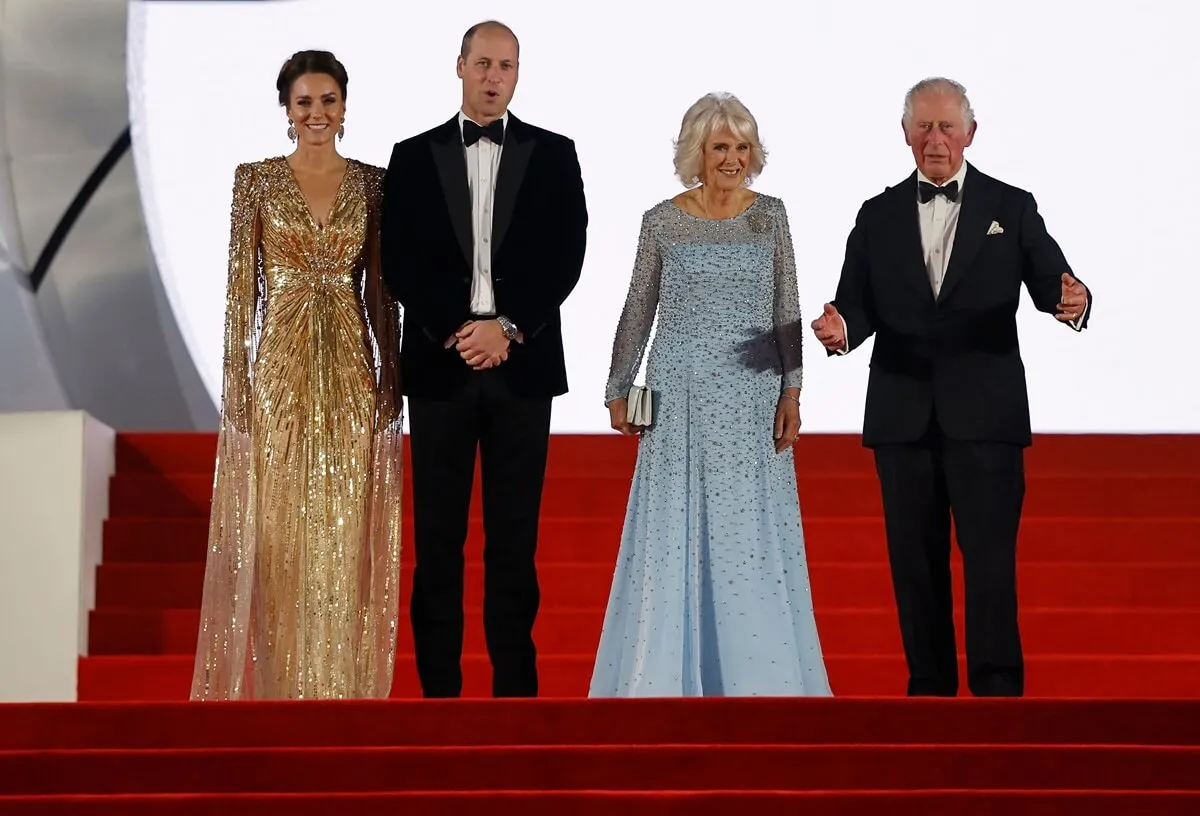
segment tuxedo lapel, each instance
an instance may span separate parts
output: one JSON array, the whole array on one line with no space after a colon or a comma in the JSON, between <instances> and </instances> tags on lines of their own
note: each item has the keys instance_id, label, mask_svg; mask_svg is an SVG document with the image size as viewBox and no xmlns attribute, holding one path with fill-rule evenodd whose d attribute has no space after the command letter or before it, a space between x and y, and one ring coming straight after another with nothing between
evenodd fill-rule
<instances>
[{"instance_id":1,"label":"tuxedo lapel","mask_svg":"<svg viewBox=\"0 0 1200 816\"><path fill-rule=\"evenodd\" d=\"M890 220L893 225L898 262L905 278L910 284L918 288L924 296L933 299L932 288L924 260L920 230L919 213L917 203L917 179L915 171L910 177L900 184L890 189L892 214Z\"/></svg>"},{"instance_id":2,"label":"tuxedo lapel","mask_svg":"<svg viewBox=\"0 0 1200 816\"><path fill-rule=\"evenodd\" d=\"M961 208L952 248L944 280L938 298L939 303L945 301L955 286L962 280L982 245L999 199L1000 189L992 180L973 168L969 168L964 179Z\"/></svg>"},{"instance_id":3,"label":"tuxedo lapel","mask_svg":"<svg viewBox=\"0 0 1200 816\"><path fill-rule=\"evenodd\" d=\"M468 264L473 264L473 231L471 225L471 199L461 134L457 116L436 132L431 142L431 150L455 234Z\"/></svg>"},{"instance_id":4,"label":"tuxedo lapel","mask_svg":"<svg viewBox=\"0 0 1200 816\"><path fill-rule=\"evenodd\" d=\"M504 144L497 176L497 183L494 200L492 239L493 256L501 246L511 223L519 190L524 179L530 156L536 144L534 136L522 122L510 113L504 139Z\"/></svg>"}]
</instances>

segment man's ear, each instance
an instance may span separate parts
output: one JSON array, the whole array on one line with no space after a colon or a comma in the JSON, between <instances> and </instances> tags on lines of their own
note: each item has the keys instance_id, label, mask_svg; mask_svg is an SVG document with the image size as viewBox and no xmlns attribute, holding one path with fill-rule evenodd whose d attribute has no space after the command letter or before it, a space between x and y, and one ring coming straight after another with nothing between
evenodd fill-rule
<instances>
[{"instance_id":1,"label":"man's ear","mask_svg":"<svg viewBox=\"0 0 1200 816\"><path fill-rule=\"evenodd\" d=\"M963 147L969 147L973 142L976 132L978 124L977 120L973 120L968 132L966 141Z\"/></svg>"}]
</instances>

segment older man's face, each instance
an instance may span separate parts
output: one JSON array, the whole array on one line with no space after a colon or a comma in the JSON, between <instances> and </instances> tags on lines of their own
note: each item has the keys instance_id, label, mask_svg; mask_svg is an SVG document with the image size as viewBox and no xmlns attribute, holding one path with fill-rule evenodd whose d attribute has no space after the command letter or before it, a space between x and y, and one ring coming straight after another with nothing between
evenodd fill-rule
<instances>
[{"instance_id":1,"label":"older man's face","mask_svg":"<svg viewBox=\"0 0 1200 816\"><path fill-rule=\"evenodd\" d=\"M966 129L962 116L962 101L958 94L932 91L914 96L912 115L906 131L906 143L911 147L918 167L934 184L941 184L956 174L962 165L964 150L972 143L975 130L975 123Z\"/></svg>"}]
</instances>

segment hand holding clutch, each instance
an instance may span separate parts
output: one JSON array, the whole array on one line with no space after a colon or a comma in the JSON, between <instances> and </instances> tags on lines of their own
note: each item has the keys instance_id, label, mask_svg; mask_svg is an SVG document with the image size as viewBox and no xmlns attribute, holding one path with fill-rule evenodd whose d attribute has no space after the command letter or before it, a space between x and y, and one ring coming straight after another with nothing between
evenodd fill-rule
<instances>
[{"instance_id":1,"label":"hand holding clutch","mask_svg":"<svg viewBox=\"0 0 1200 816\"><path fill-rule=\"evenodd\" d=\"M625 435L636 435L653 422L652 392L643 386L632 386L627 397L616 398L608 403L611 427Z\"/></svg>"},{"instance_id":2,"label":"hand holding clutch","mask_svg":"<svg viewBox=\"0 0 1200 816\"><path fill-rule=\"evenodd\" d=\"M630 389L627 401L627 422L634 426L644 428L653 424L653 416L652 393L647 387L634 385Z\"/></svg>"}]
</instances>

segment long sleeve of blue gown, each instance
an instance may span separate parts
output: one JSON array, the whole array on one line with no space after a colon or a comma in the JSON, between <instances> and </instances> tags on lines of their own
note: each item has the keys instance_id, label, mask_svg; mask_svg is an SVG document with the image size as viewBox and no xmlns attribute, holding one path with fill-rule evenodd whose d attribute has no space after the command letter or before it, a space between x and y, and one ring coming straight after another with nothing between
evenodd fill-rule
<instances>
[{"instance_id":1,"label":"long sleeve of blue gown","mask_svg":"<svg viewBox=\"0 0 1200 816\"><path fill-rule=\"evenodd\" d=\"M626 301L619 320L613 344L611 363L605 394L605 403L626 396L640 367L656 314L660 291L661 257L656 237L651 225L650 212L643 215L634 266Z\"/></svg>"},{"instance_id":2,"label":"long sleeve of blue gown","mask_svg":"<svg viewBox=\"0 0 1200 816\"><path fill-rule=\"evenodd\" d=\"M776 211L774 267L775 295L774 299L773 322L780 359L782 374L781 388L802 388L803 364L802 346L803 332L795 256L786 210L783 203L779 202Z\"/></svg>"}]
</instances>

